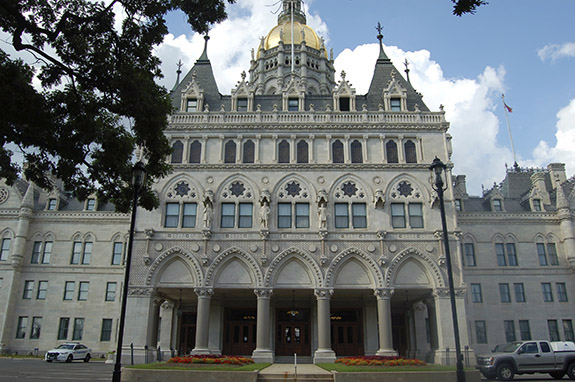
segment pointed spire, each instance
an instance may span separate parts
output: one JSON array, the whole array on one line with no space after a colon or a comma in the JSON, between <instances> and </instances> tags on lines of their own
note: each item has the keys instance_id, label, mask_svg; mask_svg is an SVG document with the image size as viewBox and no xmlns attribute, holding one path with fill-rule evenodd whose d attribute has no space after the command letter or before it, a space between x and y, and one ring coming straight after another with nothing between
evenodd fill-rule
<instances>
[{"instance_id":1,"label":"pointed spire","mask_svg":"<svg viewBox=\"0 0 575 382\"><path fill-rule=\"evenodd\" d=\"M407 59L406 57L404 62L405 68L406 78L409 83L410 83L409 73L410 71L409 67L409 63Z\"/></svg>"},{"instance_id":2,"label":"pointed spire","mask_svg":"<svg viewBox=\"0 0 575 382\"><path fill-rule=\"evenodd\" d=\"M176 89L180 82L180 78L181 72L182 74L181 68L183 65L183 64L180 59L177 64L178 70L177 68L176 74L177 72L177 78L175 83L172 89L172 91Z\"/></svg>"},{"instance_id":3,"label":"pointed spire","mask_svg":"<svg viewBox=\"0 0 575 382\"><path fill-rule=\"evenodd\" d=\"M28 187L24 196L21 204L21 208L28 208L32 209L34 205L34 192L35 188L34 183L30 182L28 185Z\"/></svg>"},{"instance_id":4,"label":"pointed spire","mask_svg":"<svg viewBox=\"0 0 575 382\"><path fill-rule=\"evenodd\" d=\"M202 54L198 60L199 61L209 61L209 59L207 53L207 49L208 41L210 38L208 34L207 33L204 37L205 42L204 47L203 53Z\"/></svg>"},{"instance_id":5,"label":"pointed spire","mask_svg":"<svg viewBox=\"0 0 575 382\"><path fill-rule=\"evenodd\" d=\"M379 41L380 49L380 53L378 58L378 62L391 62L391 61L384 52L382 40L383 40L382 30L383 28L380 23L379 21L376 29L378 32L377 38Z\"/></svg>"}]
</instances>

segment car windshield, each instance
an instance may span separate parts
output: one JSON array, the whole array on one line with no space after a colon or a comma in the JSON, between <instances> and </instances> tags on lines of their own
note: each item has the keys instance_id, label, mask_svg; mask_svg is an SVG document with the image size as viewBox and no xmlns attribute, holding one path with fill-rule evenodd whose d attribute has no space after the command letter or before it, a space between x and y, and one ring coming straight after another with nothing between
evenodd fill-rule
<instances>
[{"instance_id":1,"label":"car windshield","mask_svg":"<svg viewBox=\"0 0 575 382\"><path fill-rule=\"evenodd\" d=\"M63 349L72 350L74 349L74 345L70 344L62 344L57 347L57 349Z\"/></svg>"},{"instance_id":2,"label":"car windshield","mask_svg":"<svg viewBox=\"0 0 575 382\"><path fill-rule=\"evenodd\" d=\"M507 343L498 345L494 348L494 352L498 352L511 353L515 351L522 343L523 342L510 342L512 343Z\"/></svg>"}]
</instances>

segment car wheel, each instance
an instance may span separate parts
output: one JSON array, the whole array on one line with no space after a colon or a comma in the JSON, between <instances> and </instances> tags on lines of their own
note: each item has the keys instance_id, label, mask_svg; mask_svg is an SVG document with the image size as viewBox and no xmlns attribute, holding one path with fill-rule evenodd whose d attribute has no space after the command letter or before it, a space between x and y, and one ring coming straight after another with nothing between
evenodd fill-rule
<instances>
[{"instance_id":1,"label":"car wheel","mask_svg":"<svg viewBox=\"0 0 575 382\"><path fill-rule=\"evenodd\" d=\"M510 381L513 380L514 375L514 371L512 366L511 365L507 363L503 363L497 367L497 372L496 370L498 380L506 381Z\"/></svg>"},{"instance_id":2,"label":"car wheel","mask_svg":"<svg viewBox=\"0 0 575 382\"><path fill-rule=\"evenodd\" d=\"M566 372L561 371L558 371L554 372L550 372L549 374L552 378L557 379L562 379L564 377L565 373Z\"/></svg>"},{"instance_id":3,"label":"car wheel","mask_svg":"<svg viewBox=\"0 0 575 382\"><path fill-rule=\"evenodd\" d=\"M84 362L89 362L90 358L91 358L90 354L87 354L85 358L84 357Z\"/></svg>"},{"instance_id":4,"label":"car wheel","mask_svg":"<svg viewBox=\"0 0 575 382\"><path fill-rule=\"evenodd\" d=\"M70 354L66 360L67 363L69 363L73 361L73 355Z\"/></svg>"},{"instance_id":5,"label":"car wheel","mask_svg":"<svg viewBox=\"0 0 575 382\"><path fill-rule=\"evenodd\" d=\"M571 380L575 380L575 362L572 362L568 365L567 370L567 374Z\"/></svg>"}]
</instances>

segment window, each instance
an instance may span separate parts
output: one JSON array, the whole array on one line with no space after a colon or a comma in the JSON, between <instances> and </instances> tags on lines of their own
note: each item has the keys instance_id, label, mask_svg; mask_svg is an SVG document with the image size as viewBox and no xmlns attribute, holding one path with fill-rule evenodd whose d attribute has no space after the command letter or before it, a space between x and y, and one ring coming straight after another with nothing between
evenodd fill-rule
<instances>
[{"instance_id":1,"label":"window","mask_svg":"<svg viewBox=\"0 0 575 382\"><path fill-rule=\"evenodd\" d=\"M339 140L335 140L332 144L332 162L335 163L344 163L344 148L343 143Z\"/></svg>"},{"instance_id":2,"label":"window","mask_svg":"<svg viewBox=\"0 0 575 382\"><path fill-rule=\"evenodd\" d=\"M237 101L237 111L239 112L243 112L247 111L248 107L248 99L246 98L238 98Z\"/></svg>"},{"instance_id":3,"label":"window","mask_svg":"<svg viewBox=\"0 0 575 382\"><path fill-rule=\"evenodd\" d=\"M475 329L477 341L477 343L481 344L485 344L488 342L487 337L486 322L482 320L478 321L475 321Z\"/></svg>"},{"instance_id":4,"label":"window","mask_svg":"<svg viewBox=\"0 0 575 382\"><path fill-rule=\"evenodd\" d=\"M482 293L481 284L477 284L479 283L475 284L471 284L471 290L472 302L475 303L482 303Z\"/></svg>"},{"instance_id":5,"label":"window","mask_svg":"<svg viewBox=\"0 0 575 382\"><path fill-rule=\"evenodd\" d=\"M86 301L88 297L89 286L89 282L80 282L79 284L78 301Z\"/></svg>"},{"instance_id":6,"label":"window","mask_svg":"<svg viewBox=\"0 0 575 382\"><path fill-rule=\"evenodd\" d=\"M184 203L183 205L182 216L182 224L181 224L183 228L194 228L196 223L197 209L197 204L195 203Z\"/></svg>"},{"instance_id":7,"label":"window","mask_svg":"<svg viewBox=\"0 0 575 382\"><path fill-rule=\"evenodd\" d=\"M539 199L533 199L533 210L536 212L538 212L542 211L541 200Z\"/></svg>"},{"instance_id":8,"label":"window","mask_svg":"<svg viewBox=\"0 0 575 382\"><path fill-rule=\"evenodd\" d=\"M278 148L278 163L290 163L290 144L284 139L279 143Z\"/></svg>"},{"instance_id":9,"label":"window","mask_svg":"<svg viewBox=\"0 0 575 382\"><path fill-rule=\"evenodd\" d=\"M342 111L350 111L350 98L348 97L340 97L339 100L339 110Z\"/></svg>"},{"instance_id":10,"label":"window","mask_svg":"<svg viewBox=\"0 0 575 382\"><path fill-rule=\"evenodd\" d=\"M10 249L11 245L11 239L9 238L3 238L2 241L0 251L0 261L4 261L8 259Z\"/></svg>"},{"instance_id":11,"label":"window","mask_svg":"<svg viewBox=\"0 0 575 382\"><path fill-rule=\"evenodd\" d=\"M395 228L406 228L406 223L404 205L403 203L392 203L391 205L392 227Z\"/></svg>"},{"instance_id":12,"label":"window","mask_svg":"<svg viewBox=\"0 0 575 382\"><path fill-rule=\"evenodd\" d=\"M557 320L549 320L547 321L548 325L549 337L550 341L560 341L560 338L558 325Z\"/></svg>"},{"instance_id":13,"label":"window","mask_svg":"<svg viewBox=\"0 0 575 382\"><path fill-rule=\"evenodd\" d=\"M553 302L553 296L551 287L551 283L543 283L541 284L542 288L543 300L545 302Z\"/></svg>"},{"instance_id":14,"label":"window","mask_svg":"<svg viewBox=\"0 0 575 382\"><path fill-rule=\"evenodd\" d=\"M47 264L50 262L51 255L53 242L47 241L43 243L40 241L35 241L33 245L33 249L31 261L32 264L40 264L38 263Z\"/></svg>"},{"instance_id":15,"label":"window","mask_svg":"<svg viewBox=\"0 0 575 382\"><path fill-rule=\"evenodd\" d=\"M409 220L408 219L410 228L424 228L423 218L422 203L407 203L407 209ZM404 203L392 203L391 208L392 226L395 228L406 228L406 213L405 209L406 207Z\"/></svg>"},{"instance_id":16,"label":"window","mask_svg":"<svg viewBox=\"0 0 575 382\"><path fill-rule=\"evenodd\" d=\"M557 297L558 302L568 302L567 292L565 283L556 283Z\"/></svg>"},{"instance_id":17,"label":"window","mask_svg":"<svg viewBox=\"0 0 575 382\"><path fill-rule=\"evenodd\" d=\"M351 209L351 223L353 228L367 228L366 203L335 203L335 228L350 228L350 207Z\"/></svg>"},{"instance_id":18,"label":"window","mask_svg":"<svg viewBox=\"0 0 575 382\"><path fill-rule=\"evenodd\" d=\"M30 339L39 339L40 337L42 322L42 317L33 317L32 324L31 332L30 335Z\"/></svg>"},{"instance_id":19,"label":"window","mask_svg":"<svg viewBox=\"0 0 575 382\"><path fill-rule=\"evenodd\" d=\"M565 341L573 341L575 340L575 336L573 328L573 324L571 319L567 319L562 321L563 331L564 331Z\"/></svg>"},{"instance_id":20,"label":"window","mask_svg":"<svg viewBox=\"0 0 575 382\"><path fill-rule=\"evenodd\" d=\"M515 298L516 302L526 302L524 287L523 283L514 283Z\"/></svg>"},{"instance_id":21,"label":"window","mask_svg":"<svg viewBox=\"0 0 575 382\"><path fill-rule=\"evenodd\" d=\"M253 219L253 203L238 203L237 208L238 214L236 222L236 203L222 203L221 216L221 220L220 224L221 228L232 228L236 227L241 228L251 228Z\"/></svg>"},{"instance_id":22,"label":"window","mask_svg":"<svg viewBox=\"0 0 575 382\"><path fill-rule=\"evenodd\" d=\"M186 106L186 112L197 112L198 110L198 100L196 99L187 99Z\"/></svg>"},{"instance_id":23,"label":"window","mask_svg":"<svg viewBox=\"0 0 575 382\"><path fill-rule=\"evenodd\" d=\"M358 140L354 140L351 144L351 162L354 163L363 163L363 158L362 145Z\"/></svg>"},{"instance_id":24,"label":"window","mask_svg":"<svg viewBox=\"0 0 575 382\"><path fill-rule=\"evenodd\" d=\"M57 339L60 340L67 340L68 336L68 330L69 326L70 318L64 317L60 319L58 328L58 332Z\"/></svg>"},{"instance_id":25,"label":"window","mask_svg":"<svg viewBox=\"0 0 575 382\"><path fill-rule=\"evenodd\" d=\"M115 301L116 295L117 283L115 282L108 282L106 288L105 302L106 301Z\"/></svg>"},{"instance_id":26,"label":"window","mask_svg":"<svg viewBox=\"0 0 575 382\"><path fill-rule=\"evenodd\" d=\"M224 163L236 163L236 143L231 140L227 142L226 143L224 147Z\"/></svg>"},{"instance_id":27,"label":"window","mask_svg":"<svg viewBox=\"0 0 575 382\"><path fill-rule=\"evenodd\" d=\"M408 203L409 217L409 223L412 229L413 228L423 228L423 219L422 204L420 203L410 203L409 205Z\"/></svg>"},{"instance_id":28,"label":"window","mask_svg":"<svg viewBox=\"0 0 575 382\"><path fill-rule=\"evenodd\" d=\"M50 211L55 211L57 206L57 199L51 198L50 200L49 198L46 209Z\"/></svg>"},{"instance_id":29,"label":"window","mask_svg":"<svg viewBox=\"0 0 575 382\"><path fill-rule=\"evenodd\" d=\"M547 246L543 243L537 243L537 250L540 266L555 265L559 265L556 249L555 243L547 243Z\"/></svg>"},{"instance_id":30,"label":"window","mask_svg":"<svg viewBox=\"0 0 575 382\"><path fill-rule=\"evenodd\" d=\"M65 284L63 300L73 300L75 286L75 282L73 281L66 281Z\"/></svg>"},{"instance_id":31,"label":"window","mask_svg":"<svg viewBox=\"0 0 575 382\"><path fill-rule=\"evenodd\" d=\"M461 199L455 199L454 202L456 211L462 211L462 203Z\"/></svg>"},{"instance_id":32,"label":"window","mask_svg":"<svg viewBox=\"0 0 575 382\"><path fill-rule=\"evenodd\" d=\"M183 144L182 142L178 140L172 146L171 164L172 163L182 163L183 155Z\"/></svg>"},{"instance_id":33,"label":"window","mask_svg":"<svg viewBox=\"0 0 575 382\"><path fill-rule=\"evenodd\" d=\"M82 340L83 335L84 323L84 318L75 318L74 321L74 326L73 330L72 339L74 341L78 341Z\"/></svg>"},{"instance_id":34,"label":"window","mask_svg":"<svg viewBox=\"0 0 575 382\"><path fill-rule=\"evenodd\" d=\"M495 246L498 266L516 266L518 265L515 247L515 243L496 243Z\"/></svg>"},{"instance_id":35,"label":"window","mask_svg":"<svg viewBox=\"0 0 575 382\"><path fill-rule=\"evenodd\" d=\"M390 105L391 111L401 111L401 99L399 98L391 98L390 101Z\"/></svg>"},{"instance_id":36,"label":"window","mask_svg":"<svg viewBox=\"0 0 575 382\"><path fill-rule=\"evenodd\" d=\"M493 199L493 211L502 211L502 203L501 199Z\"/></svg>"},{"instance_id":37,"label":"window","mask_svg":"<svg viewBox=\"0 0 575 382\"><path fill-rule=\"evenodd\" d=\"M164 225L165 228L174 228L178 226L179 214L179 203L166 203L166 211Z\"/></svg>"},{"instance_id":38,"label":"window","mask_svg":"<svg viewBox=\"0 0 575 382\"><path fill-rule=\"evenodd\" d=\"M388 141L386 144L386 153L387 163L398 163L398 153L397 144L393 141Z\"/></svg>"},{"instance_id":39,"label":"window","mask_svg":"<svg viewBox=\"0 0 575 382\"><path fill-rule=\"evenodd\" d=\"M34 286L34 281L28 280L27 279L24 283L23 296L22 298L25 299L31 299L32 297L33 290Z\"/></svg>"},{"instance_id":40,"label":"window","mask_svg":"<svg viewBox=\"0 0 575 382\"><path fill-rule=\"evenodd\" d=\"M309 163L309 153L308 144L306 141L302 140L297 143L297 163Z\"/></svg>"},{"instance_id":41,"label":"window","mask_svg":"<svg viewBox=\"0 0 575 382\"><path fill-rule=\"evenodd\" d=\"M411 140L407 140L404 145L404 149L405 159L406 163L417 163L416 147L414 142Z\"/></svg>"},{"instance_id":42,"label":"window","mask_svg":"<svg viewBox=\"0 0 575 382\"><path fill-rule=\"evenodd\" d=\"M295 98L289 98L288 101L288 111L298 111L299 109L299 99Z\"/></svg>"},{"instance_id":43,"label":"window","mask_svg":"<svg viewBox=\"0 0 575 382\"><path fill-rule=\"evenodd\" d=\"M180 209L179 203L166 203L166 209L164 221L164 228L175 228L179 227L186 228L193 228L196 226L197 210L197 203L183 203ZM181 209L182 215L180 219L180 211Z\"/></svg>"},{"instance_id":44,"label":"window","mask_svg":"<svg viewBox=\"0 0 575 382\"><path fill-rule=\"evenodd\" d=\"M111 265L119 265L122 263L123 251L124 246L122 242L114 242L113 247L113 253Z\"/></svg>"},{"instance_id":45,"label":"window","mask_svg":"<svg viewBox=\"0 0 575 382\"><path fill-rule=\"evenodd\" d=\"M35 297L39 300L45 300L47 295L48 283L48 281L40 281L38 282L37 297Z\"/></svg>"},{"instance_id":46,"label":"window","mask_svg":"<svg viewBox=\"0 0 575 382\"><path fill-rule=\"evenodd\" d=\"M103 319L102 322L100 341L106 342L111 340L112 328L112 324L113 320L111 319Z\"/></svg>"},{"instance_id":47,"label":"window","mask_svg":"<svg viewBox=\"0 0 575 382\"><path fill-rule=\"evenodd\" d=\"M94 211L96 206L96 200L92 198L86 200L86 207L85 207L87 211Z\"/></svg>"},{"instance_id":48,"label":"window","mask_svg":"<svg viewBox=\"0 0 575 382\"><path fill-rule=\"evenodd\" d=\"M77 241L73 243L73 251L72 255L71 264L81 264L85 265L90 264L93 246L93 243L88 241L83 243Z\"/></svg>"},{"instance_id":49,"label":"window","mask_svg":"<svg viewBox=\"0 0 575 382\"><path fill-rule=\"evenodd\" d=\"M18 339L22 339L26 337L26 333L28 322L28 317L26 316L19 316L18 321L16 333L16 338Z\"/></svg>"},{"instance_id":50,"label":"window","mask_svg":"<svg viewBox=\"0 0 575 382\"><path fill-rule=\"evenodd\" d=\"M255 145L252 140L247 140L243 145L243 154L242 159L243 163L254 163L255 161Z\"/></svg>"},{"instance_id":51,"label":"window","mask_svg":"<svg viewBox=\"0 0 575 382\"><path fill-rule=\"evenodd\" d=\"M196 140L192 142L190 146L189 163L201 163L201 154L202 144L197 140Z\"/></svg>"},{"instance_id":52,"label":"window","mask_svg":"<svg viewBox=\"0 0 575 382\"><path fill-rule=\"evenodd\" d=\"M519 320L519 329L522 342L523 341L527 340L531 340L531 338L530 325L528 320Z\"/></svg>"},{"instance_id":53,"label":"window","mask_svg":"<svg viewBox=\"0 0 575 382\"><path fill-rule=\"evenodd\" d=\"M278 228L291 228L294 223L296 228L309 228L309 203L278 203ZM292 216L295 216L295 220L292 221Z\"/></svg>"},{"instance_id":54,"label":"window","mask_svg":"<svg viewBox=\"0 0 575 382\"><path fill-rule=\"evenodd\" d=\"M506 342L511 342L516 341L516 337L514 321L512 320L505 320L504 322L504 326Z\"/></svg>"},{"instance_id":55,"label":"window","mask_svg":"<svg viewBox=\"0 0 575 382\"><path fill-rule=\"evenodd\" d=\"M465 263L466 266L476 266L474 243L464 243Z\"/></svg>"},{"instance_id":56,"label":"window","mask_svg":"<svg viewBox=\"0 0 575 382\"><path fill-rule=\"evenodd\" d=\"M501 283L499 284L500 298L502 303L510 303L511 301L509 286L509 284L505 283Z\"/></svg>"}]
</instances>

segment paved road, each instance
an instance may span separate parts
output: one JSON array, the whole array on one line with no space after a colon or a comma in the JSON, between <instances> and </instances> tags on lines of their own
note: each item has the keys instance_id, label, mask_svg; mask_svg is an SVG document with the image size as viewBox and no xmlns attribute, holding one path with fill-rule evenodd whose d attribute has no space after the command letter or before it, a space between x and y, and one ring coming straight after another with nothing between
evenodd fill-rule
<instances>
[{"instance_id":1,"label":"paved road","mask_svg":"<svg viewBox=\"0 0 575 382\"><path fill-rule=\"evenodd\" d=\"M76 361L72 363L49 363L36 359L18 359L0 358L0 382L27 381L27 382L76 381L82 382L103 381L111 381L113 368L113 364L106 364L103 362L93 362L85 363L80 361Z\"/></svg>"}]
</instances>

